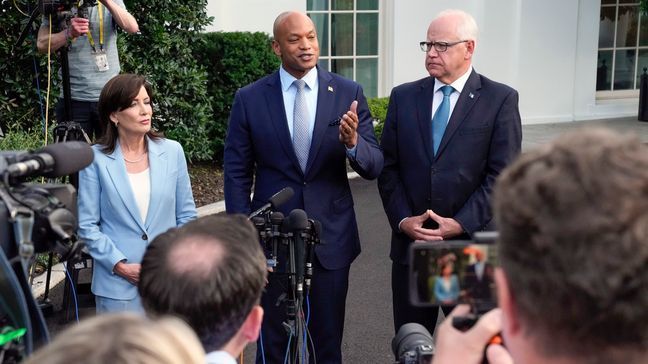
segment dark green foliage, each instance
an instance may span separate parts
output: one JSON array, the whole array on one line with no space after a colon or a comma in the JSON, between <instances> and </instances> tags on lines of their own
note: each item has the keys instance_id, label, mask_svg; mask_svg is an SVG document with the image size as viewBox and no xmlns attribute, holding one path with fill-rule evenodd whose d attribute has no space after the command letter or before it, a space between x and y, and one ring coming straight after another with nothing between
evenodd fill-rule
<instances>
[{"instance_id":1,"label":"dark green foliage","mask_svg":"<svg viewBox=\"0 0 648 364\"><path fill-rule=\"evenodd\" d=\"M376 136L376 138L380 141L381 136L384 124L386 118L389 99L388 97L383 97L379 98L371 98L367 100L372 116L377 123L374 125Z\"/></svg>"},{"instance_id":2,"label":"dark green foliage","mask_svg":"<svg viewBox=\"0 0 648 364\"><path fill-rule=\"evenodd\" d=\"M36 48L36 33L41 21L39 16L32 25L30 34L20 46L14 47L20 35L28 20L28 16L21 14L12 1L6 1L0 0L0 126L6 131L9 126L19 130L39 129L41 124L41 113L35 68L39 69L38 77L43 101L43 115L44 115L47 80L46 57L39 54ZM50 119L53 118L53 106L58 96L58 83L57 72L59 67L57 62L53 59L52 72L52 91L50 95ZM14 2L19 6L21 11L29 13L37 3L36 1L18 1Z\"/></svg>"},{"instance_id":3,"label":"dark green foliage","mask_svg":"<svg viewBox=\"0 0 648 364\"><path fill-rule=\"evenodd\" d=\"M178 141L184 146L186 156L192 161L209 160L213 158L215 143L209 138L207 129L212 116L211 97L207 91L207 74L205 69L198 61L194 53L194 48L204 42L200 33L211 20L206 14L207 0L174 1L166 0L126 0L125 4L128 10L137 19L141 34L128 35L121 33L118 41L123 72L137 73L146 76L153 86L155 95L155 103L154 118L157 122L159 130L163 131L167 137Z\"/></svg>"},{"instance_id":4,"label":"dark green foliage","mask_svg":"<svg viewBox=\"0 0 648 364\"><path fill-rule=\"evenodd\" d=\"M203 34L203 42L197 43L196 56L209 72L208 92L213 99L213 122L209 127L209 135L215 144L216 158L221 157L229 115L235 92L240 88L278 69L280 61L274 54L271 48L271 39L266 33L235 32L229 33L216 32Z\"/></svg>"}]
</instances>

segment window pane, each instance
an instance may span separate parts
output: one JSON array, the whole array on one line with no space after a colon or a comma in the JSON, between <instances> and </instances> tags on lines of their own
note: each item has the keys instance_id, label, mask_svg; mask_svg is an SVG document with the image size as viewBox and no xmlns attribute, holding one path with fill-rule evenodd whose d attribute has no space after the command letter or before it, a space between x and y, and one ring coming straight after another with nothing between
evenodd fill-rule
<instances>
[{"instance_id":1,"label":"window pane","mask_svg":"<svg viewBox=\"0 0 648 364\"><path fill-rule=\"evenodd\" d=\"M321 56L328 56L329 33L328 28L328 14L315 13L317 14L309 14L312 20L315 25L319 43Z\"/></svg>"},{"instance_id":2,"label":"window pane","mask_svg":"<svg viewBox=\"0 0 648 364\"><path fill-rule=\"evenodd\" d=\"M640 86L641 75L644 73L644 68L648 68L648 50L641 50L639 51L638 64L637 71L636 88L639 88Z\"/></svg>"},{"instance_id":3,"label":"window pane","mask_svg":"<svg viewBox=\"0 0 648 364\"><path fill-rule=\"evenodd\" d=\"M307 0L307 10L328 10L328 0Z\"/></svg>"},{"instance_id":4,"label":"window pane","mask_svg":"<svg viewBox=\"0 0 648 364\"><path fill-rule=\"evenodd\" d=\"M328 60L329 59L319 59L318 64L322 69L329 71Z\"/></svg>"},{"instance_id":5,"label":"window pane","mask_svg":"<svg viewBox=\"0 0 648 364\"><path fill-rule=\"evenodd\" d=\"M612 55L612 51L599 51L598 57L597 74L596 89L597 91L604 90L611 90L611 79Z\"/></svg>"},{"instance_id":6,"label":"window pane","mask_svg":"<svg viewBox=\"0 0 648 364\"><path fill-rule=\"evenodd\" d=\"M638 17L638 6L620 6L618 11L617 24L617 32L616 47L632 47L636 45Z\"/></svg>"},{"instance_id":7,"label":"window pane","mask_svg":"<svg viewBox=\"0 0 648 364\"><path fill-rule=\"evenodd\" d=\"M365 14L359 13L357 16L357 24L356 35L357 39L356 48L356 55L378 55L378 14L373 13L371 14Z\"/></svg>"},{"instance_id":8,"label":"window pane","mask_svg":"<svg viewBox=\"0 0 648 364\"><path fill-rule=\"evenodd\" d=\"M634 81L635 77L634 73L635 57L636 53L635 50L619 50L615 52L614 81L613 90L626 90L634 88Z\"/></svg>"},{"instance_id":9,"label":"window pane","mask_svg":"<svg viewBox=\"0 0 648 364\"><path fill-rule=\"evenodd\" d=\"M331 71L349 79L353 79L353 59L331 59Z\"/></svg>"},{"instance_id":10,"label":"window pane","mask_svg":"<svg viewBox=\"0 0 648 364\"><path fill-rule=\"evenodd\" d=\"M616 4L616 0L602 0L601 3L602 4Z\"/></svg>"},{"instance_id":11,"label":"window pane","mask_svg":"<svg viewBox=\"0 0 648 364\"><path fill-rule=\"evenodd\" d=\"M353 56L353 44L354 40L353 31L353 14L331 14L331 29L332 33L331 46L331 56Z\"/></svg>"},{"instance_id":12,"label":"window pane","mask_svg":"<svg viewBox=\"0 0 648 364\"><path fill-rule=\"evenodd\" d=\"M599 32L599 48L608 48L613 47L614 36L615 18L615 7L605 7L601 9Z\"/></svg>"},{"instance_id":13,"label":"window pane","mask_svg":"<svg viewBox=\"0 0 648 364\"><path fill-rule=\"evenodd\" d=\"M353 10L353 0L332 0L332 10Z\"/></svg>"},{"instance_id":14,"label":"window pane","mask_svg":"<svg viewBox=\"0 0 648 364\"><path fill-rule=\"evenodd\" d=\"M641 15L641 22L639 44L641 46L648 46L648 16L646 15Z\"/></svg>"},{"instance_id":15,"label":"window pane","mask_svg":"<svg viewBox=\"0 0 648 364\"><path fill-rule=\"evenodd\" d=\"M356 62L357 67L356 74L356 81L363 86L365 96L369 98L370 97L376 97L377 93L378 67L378 61L377 57L372 59L358 59Z\"/></svg>"},{"instance_id":16,"label":"window pane","mask_svg":"<svg viewBox=\"0 0 648 364\"><path fill-rule=\"evenodd\" d=\"M378 10L378 0L357 0L357 10Z\"/></svg>"}]
</instances>

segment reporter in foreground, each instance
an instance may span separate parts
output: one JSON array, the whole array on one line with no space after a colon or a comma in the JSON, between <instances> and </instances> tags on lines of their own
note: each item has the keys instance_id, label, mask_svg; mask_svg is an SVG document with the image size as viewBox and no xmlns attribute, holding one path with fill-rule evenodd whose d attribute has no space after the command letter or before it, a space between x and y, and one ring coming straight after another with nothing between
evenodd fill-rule
<instances>
[{"instance_id":1,"label":"reporter in foreground","mask_svg":"<svg viewBox=\"0 0 648 364\"><path fill-rule=\"evenodd\" d=\"M96 297L97 312L131 311L144 313L137 290L141 260L150 241L170 228L181 225L197 217L184 152L179 143L162 137L151 128L153 95L151 87L142 76L131 74L121 74L108 81L101 93L98 106L100 119L105 132L94 147L94 162L79 173L79 234L86 242L91 255L94 259L92 290Z\"/></svg>"},{"instance_id":2,"label":"reporter in foreground","mask_svg":"<svg viewBox=\"0 0 648 364\"><path fill-rule=\"evenodd\" d=\"M166 317L153 322L144 317L127 313L117 313L92 317L70 327L63 331L50 343L37 351L23 363L28 364L72 364L81 363L104 364L205 364L205 353L195 333L181 319Z\"/></svg>"},{"instance_id":3,"label":"reporter in foreground","mask_svg":"<svg viewBox=\"0 0 648 364\"><path fill-rule=\"evenodd\" d=\"M481 363L485 348L489 363L558 363L562 364L591 363L615 363L636 364L648 362L648 289L648 268L648 152L648 148L635 137L620 135L605 129L580 129L564 135L543 148L525 154L503 172L496 184L494 210L499 232L499 249L501 265L495 274L500 309L492 311L482 317L472 329L463 333L453 328L450 319L443 323L438 335L435 364L452 363ZM503 336L506 348L498 345L486 345L499 330ZM467 314L468 307L455 308L451 316Z\"/></svg>"}]
</instances>

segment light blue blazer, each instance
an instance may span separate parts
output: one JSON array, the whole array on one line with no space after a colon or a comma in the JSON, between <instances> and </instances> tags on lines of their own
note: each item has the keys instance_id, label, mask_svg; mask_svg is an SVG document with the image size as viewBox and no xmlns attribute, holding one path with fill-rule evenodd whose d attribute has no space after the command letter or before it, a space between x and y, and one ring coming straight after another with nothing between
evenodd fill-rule
<instances>
[{"instance_id":1,"label":"light blue blazer","mask_svg":"<svg viewBox=\"0 0 648 364\"><path fill-rule=\"evenodd\" d=\"M109 298L127 300L135 298L137 294L137 287L113 272L113 267L120 261L124 260L129 263L140 263L146 248L153 238L171 228L178 226L196 218L197 214L193 197L184 153L180 144L172 140L164 139L153 141L147 138L149 157L151 191L150 201L146 221L142 221L129 180L119 142L112 154L106 154L100 150L101 146L93 145L94 162L79 173L78 209L79 219L79 235L86 243L94 262L92 285L92 292L96 295Z\"/></svg>"}]
</instances>

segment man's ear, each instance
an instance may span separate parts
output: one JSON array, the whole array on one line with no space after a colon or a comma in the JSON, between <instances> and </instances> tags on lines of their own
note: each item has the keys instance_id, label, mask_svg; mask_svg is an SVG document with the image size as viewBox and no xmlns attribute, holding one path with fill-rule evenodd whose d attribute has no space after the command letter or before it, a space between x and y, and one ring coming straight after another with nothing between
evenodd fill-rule
<instances>
[{"instance_id":1,"label":"man's ear","mask_svg":"<svg viewBox=\"0 0 648 364\"><path fill-rule=\"evenodd\" d=\"M466 52L464 57L466 60L471 59L474 54L475 47L476 43L475 40L468 40L466 43Z\"/></svg>"},{"instance_id":2,"label":"man's ear","mask_svg":"<svg viewBox=\"0 0 648 364\"><path fill-rule=\"evenodd\" d=\"M240 331L242 335L248 342L252 342L257 340L259 336L260 331L264 313L263 309L260 305L255 305L250 312L246 318L242 326Z\"/></svg>"},{"instance_id":3,"label":"man's ear","mask_svg":"<svg viewBox=\"0 0 648 364\"><path fill-rule=\"evenodd\" d=\"M495 271L495 278L497 294L498 304L502 311L502 322L503 330L509 335L518 335L521 329L519 317L517 314L517 310L515 302L506 274L503 269L498 267Z\"/></svg>"},{"instance_id":4,"label":"man's ear","mask_svg":"<svg viewBox=\"0 0 648 364\"><path fill-rule=\"evenodd\" d=\"M277 40L272 39L272 48L274 52L277 56L281 57L281 49L280 45Z\"/></svg>"}]
</instances>

